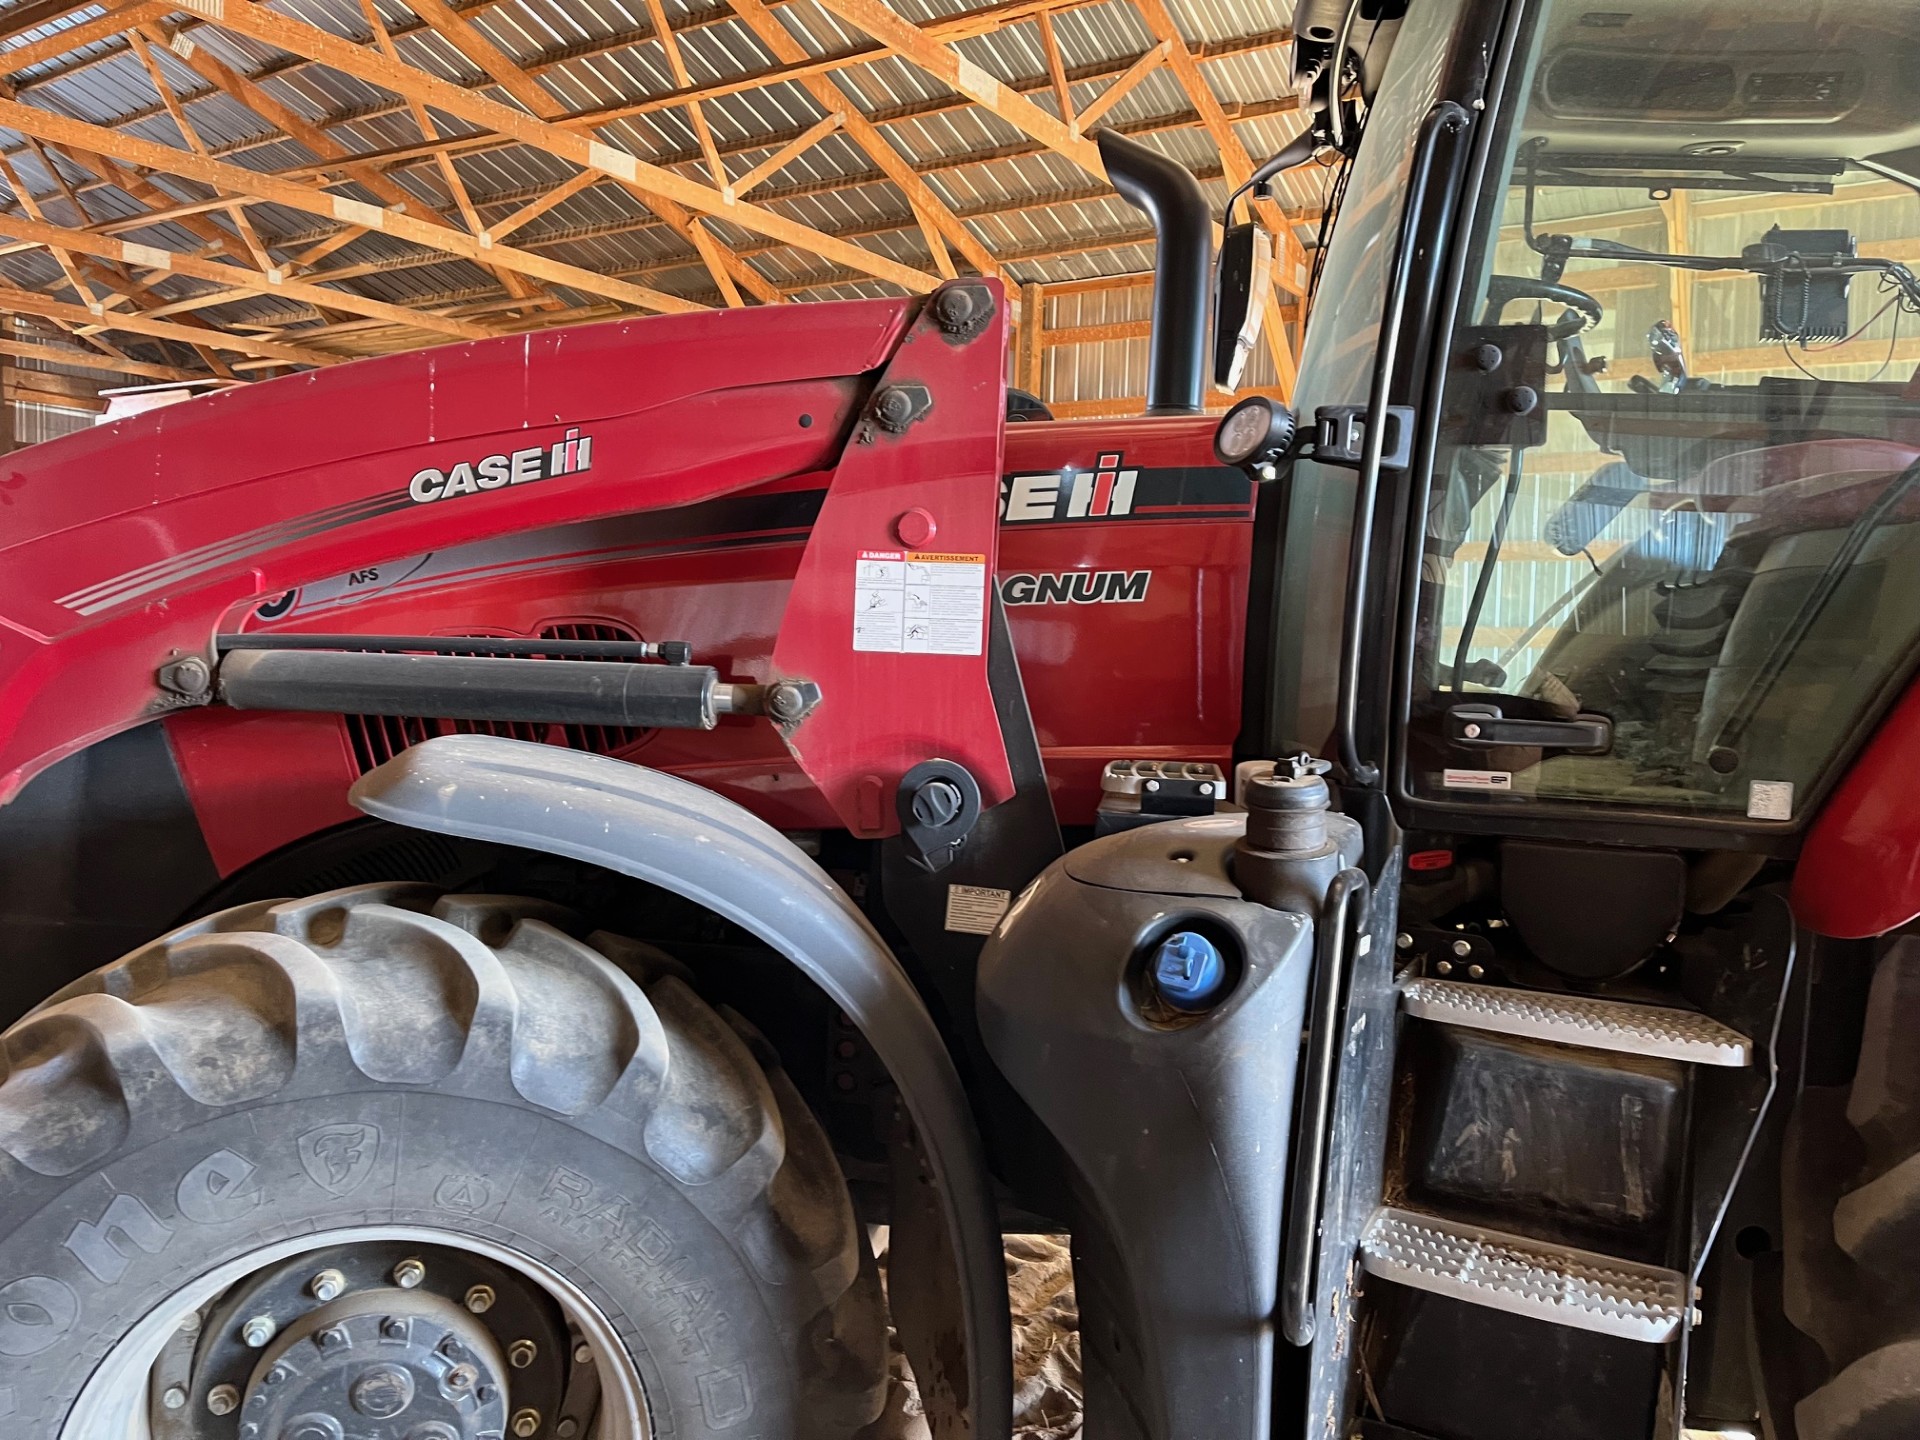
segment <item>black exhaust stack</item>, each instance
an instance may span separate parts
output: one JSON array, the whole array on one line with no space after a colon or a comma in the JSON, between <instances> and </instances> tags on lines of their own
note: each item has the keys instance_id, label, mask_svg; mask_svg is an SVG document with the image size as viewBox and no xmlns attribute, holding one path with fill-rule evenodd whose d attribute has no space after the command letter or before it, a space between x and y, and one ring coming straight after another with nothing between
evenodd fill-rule
<instances>
[{"instance_id":1,"label":"black exhaust stack","mask_svg":"<svg viewBox=\"0 0 1920 1440\"><path fill-rule=\"evenodd\" d=\"M1208 356L1207 336L1213 268L1212 217L1204 195L1192 174L1175 162L1112 131L1102 129L1095 137L1108 177L1121 196L1152 219L1157 239L1146 412L1150 416L1200 413Z\"/></svg>"}]
</instances>

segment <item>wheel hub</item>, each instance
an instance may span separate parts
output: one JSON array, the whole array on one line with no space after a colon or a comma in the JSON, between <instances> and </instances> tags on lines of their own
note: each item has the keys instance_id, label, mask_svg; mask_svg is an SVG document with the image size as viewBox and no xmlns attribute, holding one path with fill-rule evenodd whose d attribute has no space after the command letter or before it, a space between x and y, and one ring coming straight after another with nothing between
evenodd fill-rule
<instances>
[{"instance_id":1,"label":"wheel hub","mask_svg":"<svg viewBox=\"0 0 1920 1440\"><path fill-rule=\"evenodd\" d=\"M267 1347L251 1377L241 1409L240 1440L480 1440L507 1433L510 1364L480 1318L450 1300L425 1290L384 1289L349 1295L302 1316Z\"/></svg>"}]
</instances>

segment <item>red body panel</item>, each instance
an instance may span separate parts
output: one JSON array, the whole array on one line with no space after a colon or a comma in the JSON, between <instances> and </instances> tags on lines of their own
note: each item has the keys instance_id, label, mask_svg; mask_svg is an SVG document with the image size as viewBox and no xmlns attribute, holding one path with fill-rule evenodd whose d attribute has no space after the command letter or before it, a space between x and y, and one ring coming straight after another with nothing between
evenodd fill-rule
<instances>
[{"instance_id":1,"label":"red body panel","mask_svg":"<svg viewBox=\"0 0 1920 1440\"><path fill-rule=\"evenodd\" d=\"M176 652L201 652L218 629L529 635L556 624L602 623L651 639L685 639L729 681L768 680L802 552L847 464L840 449L873 376L898 350L915 305L889 302L642 321L372 361L193 402L17 453L0 482L0 773L15 785L59 757L154 713L153 669ZM1023 677L1064 821L1089 820L1106 760L1143 754L1227 761L1238 726L1252 503L1247 481L1211 458L1211 418L1007 426L997 563ZM344 789L371 758L336 716L237 714L216 707L173 711L165 722L215 859L224 873L349 816ZM793 829L844 823L766 721L727 718L716 731L643 735L618 753L705 783ZM939 501L931 547L995 555L988 511L999 423L970 422L885 478L883 513L964 474L972 489ZM563 443L568 429L590 434L591 467L529 485L423 503L388 503L421 465L451 469L490 450ZM1002 336L970 346L984 357L997 418ZM845 637L850 615L831 609L844 574L823 591L827 632Z\"/></svg>"},{"instance_id":2,"label":"red body panel","mask_svg":"<svg viewBox=\"0 0 1920 1440\"><path fill-rule=\"evenodd\" d=\"M1920 774L1920 683L1907 690L1854 763L1810 828L1792 881L1792 902L1797 920L1815 932L1843 938L1862 938L1883 934L1920 917L1920 811L1915 804L1915 780Z\"/></svg>"}]
</instances>

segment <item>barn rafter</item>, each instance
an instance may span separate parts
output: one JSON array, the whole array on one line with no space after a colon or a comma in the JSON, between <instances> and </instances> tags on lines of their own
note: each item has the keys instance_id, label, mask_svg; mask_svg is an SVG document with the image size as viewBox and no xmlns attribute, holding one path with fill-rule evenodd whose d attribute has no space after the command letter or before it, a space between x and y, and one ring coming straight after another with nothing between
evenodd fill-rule
<instances>
[{"instance_id":1,"label":"barn rafter","mask_svg":"<svg viewBox=\"0 0 1920 1440\"><path fill-rule=\"evenodd\" d=\"M134 377L255 373L600 318L926 290L959 273L999 277L1018 299L1035 366L1089 347L1118 347L1117 371L1140 365L1150 231L1108 185L1092 135L1101 126L1146 139L1187 164L1219 201L1300 125L1286 71L1289 37L1240 0L628 0L28 0L0 9L0 291L17 333L0 344ZM1281 237L1280 289L1265 299L1271 383L1290 383L1302 239L1315 215L1322 177L1311 169L1283 179L1261 216ZM1049 322L1055 297L1075 314ZM1111 315L1084 317L1103 294Z\"/></svg>"}]
</instances>

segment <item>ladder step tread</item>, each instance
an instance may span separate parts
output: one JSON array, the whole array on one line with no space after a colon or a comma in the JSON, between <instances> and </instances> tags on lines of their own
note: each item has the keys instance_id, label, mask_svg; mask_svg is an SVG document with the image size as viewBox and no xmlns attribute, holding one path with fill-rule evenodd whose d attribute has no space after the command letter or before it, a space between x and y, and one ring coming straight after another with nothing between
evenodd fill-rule
<instances>
[{"instance_id":1,"label":"ladder step tread","mask_svg":"<svg viewBox=\"0 0 1920 1440\"><path fill-rule=\"evenodd\" d=\"M1707 1016L1689 1011L1579 996L1544 993L1418 977L1402 984L1402 1006L1409 1015L1427 1020L1577 1046L1719 1066L1745 1066L1751 1063L1752 1045L1747 1037Z\"/></svg>"},{"instance_id":2,"label":"ladder step tread","mask_svg":"<svg viewBox=\"0 0 1920 1440\"><path fill-rule=\"evenodd\" d=\"M1677 1334L1688 1312L1688 1284L1679 1272L1392 1207L1378 1209L1360 1243L1362 1265L1369 1274L1410 1287L1510 1313L1619 1338L1660 1344Z\"/></svg>"}]
</instances>

